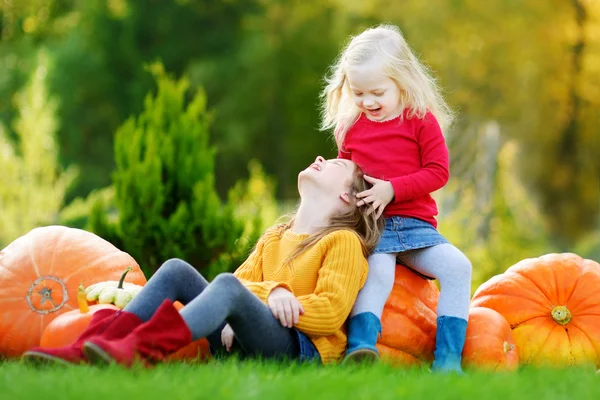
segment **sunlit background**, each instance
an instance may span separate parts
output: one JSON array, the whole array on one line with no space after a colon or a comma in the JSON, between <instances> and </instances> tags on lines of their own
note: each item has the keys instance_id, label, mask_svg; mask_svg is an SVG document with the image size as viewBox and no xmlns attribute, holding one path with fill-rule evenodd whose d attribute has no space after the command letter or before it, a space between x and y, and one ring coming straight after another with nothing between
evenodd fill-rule
<instances>
[{"instance_id":1,"label":"sunlit background","mask_svg":"<svg viewBox=\"0 0 600 400\"><path fill-rule=\"evenodd\" d=\"M417 54L433 70L458 118L446 135L451 155L451 181L435 195L440 205L440 231L469 256L474 265L474 287L523 258L540 256L545 253L571 251L600 262L600 0L405 0L401 1L351 0L0 0L0 249L38 225L61 224L92 230L134 256L147 271L153 271L165 257L180 256L195 261L198 268L231 269L247 252L258 232L296 204L296 174L320 154L329 158L337 153L328 132L319 132L319 93L327 69L349 36L381 22L397 23ZM173 185L164 169L159 184L128 161L143 153L154 159L168 160L168 145L152 149L135 138L134 121L143 133L143 120L159 114L167 109L152 130L178 119L179 135L208 136L216 155L200 143L202 184L186 195L180 190L182 177ZM167 198L159 211L126 202L125 197L152 198L176 192L178 199L194 196L204 200L182 211ZM199 256L188 249L200 241L212 241ZM227 232L229 214L245 227ZM136 192L124 183L133 180L146 186ZM225 254L233 248L240 250L238 255ZM169 160L174 167L187 161ZM165 93L157 94L162 79ZM114 141L118 131L126 139ZM209 219L219 214L219 224ZM234 245L220 246L220 240Z\"/></svg>"}]
</instances>

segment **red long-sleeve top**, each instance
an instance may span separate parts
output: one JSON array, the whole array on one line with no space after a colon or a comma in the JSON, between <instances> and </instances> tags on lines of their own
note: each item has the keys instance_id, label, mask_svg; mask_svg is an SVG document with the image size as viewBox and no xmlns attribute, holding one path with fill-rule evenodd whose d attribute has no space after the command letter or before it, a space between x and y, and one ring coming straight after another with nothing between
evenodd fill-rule
<instances>
[{"instance_id":1,"label":"red long-sleeve top","mask_svg":"<svg viewBox=\"0 0 600 400\"><path fill-rule=\"evenodd\" d=\"M436 203L430 194L446 185L449 177L449 161L448 150L440 127L435 117L429 111L423 119L415 118L407 119L405 110L404 116L382 122L371 121L363 113L347 133L342 148L338 152L338 157L351 160L358 164L367 175L380 179L390 181L394 189L395 197L385 210L386 217L395 216L411 217L426 221L437 227L436 216L438 212Z\"/></svg>"}]
</instances>

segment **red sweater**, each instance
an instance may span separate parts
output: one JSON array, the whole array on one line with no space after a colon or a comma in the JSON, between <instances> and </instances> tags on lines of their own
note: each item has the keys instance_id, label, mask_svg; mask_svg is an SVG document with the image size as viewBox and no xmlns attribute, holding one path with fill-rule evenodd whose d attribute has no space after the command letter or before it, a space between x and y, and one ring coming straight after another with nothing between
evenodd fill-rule
<instances>
[{"instance_id":1,"label":"red sweater","mask_svg":"<svg viewBox=\"0 0 600 400\"><path fill-rule=\"evenodd\" d=\"M413 217L426 221L437 227L436 216L438 212L436 203L430 194L444 186L449 178L448 150L440 127L433 114L427 113L423 119L414 118L401 120L400 117L382 122L371 121L363 114L347 133L342 150L338 151L338 158L344 158L356 162L366 174L376 178L390 181L394 189L395 198L386 208L385 213L386 217L395 216Z\"/></svg>"}]
</instances>

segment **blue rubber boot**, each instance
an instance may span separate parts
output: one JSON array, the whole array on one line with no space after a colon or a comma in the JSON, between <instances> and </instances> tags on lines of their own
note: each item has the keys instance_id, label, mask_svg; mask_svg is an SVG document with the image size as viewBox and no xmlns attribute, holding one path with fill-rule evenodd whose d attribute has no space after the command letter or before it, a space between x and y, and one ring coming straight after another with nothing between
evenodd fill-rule
<instances>
[{"instance_id":1,"label":"blue rubber boot","mask_svg":"<svg viewBox=\"0 0 600 400\"><path fill-rule=\"evenodd\" d=\"M449 316L439 316L437 320L436 347L434 354L435 358L432 367L432 371L437 372L454 372L462 374L461 364L462 358L462 352L464 347L466 336L467 321L461 318Z\"/></svg>"},{"instance_id":2,"label":"blue rubber boot","mask_svg":"<svg viewBox=\"0 0 600 400\"><path fill-rule=\"evenodd\" d=\"M381 324L380 320L375 314L368 312L364 312L351 317L348 324L348 348L343 362L354 362L358 363L365 362L373 362L379 360L379 353L375 346L378 336L381 332Z\"/></svg>"}]
</instances>

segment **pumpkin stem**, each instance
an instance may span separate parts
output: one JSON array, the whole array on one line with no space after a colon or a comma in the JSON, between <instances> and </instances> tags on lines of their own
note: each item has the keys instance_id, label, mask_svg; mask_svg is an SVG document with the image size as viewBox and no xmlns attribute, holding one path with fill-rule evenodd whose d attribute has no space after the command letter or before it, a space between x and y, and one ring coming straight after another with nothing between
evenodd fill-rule
<instances>
[{"instance_id":1,"label":"pumpkin stem","mask_svg":"<svg viewBox=\"0 0 600 400\"><path fill-rule=\"evenodd\" d=\"M124 272L121 277L118 284L118 289L123 289L123 286L124 280L126 276L132 269L132 268L130 265Z\"/></svg>"},{"instance_id":2,"label":"pumpkin stem","mask_svg":"<svg viewBox=\"0 0 600 400\"><path fill-rule=\"evenodd\" d=\"M80 313L85 313L89 312L89 309L88 304L86 298L85 287L81 283L78 287L77 300Z\"/></svg>"},{"instance_id":3,"label":"pumpkin stem","mask_svg":"<svg viewBox=\"0 0 600 400\"><path fill-rule=\"evenodd\" d=\"M504 341L503 346L503 350L505 354L510 351L514 350L516 346L506 341Z\"/></svg>"},{"instance_id":4,"label":"pumpkin stem","mask_svg":"<svg viewBox=\"0 0 600 400\"><path fill-rule=\"evenodd\" d=\"M568 308L564 306L558 306L553 309L551 313L554 320L558 323L562 325L566 325L567 324L571 321L572 315Z\"/></svg>"}]
</instances>

